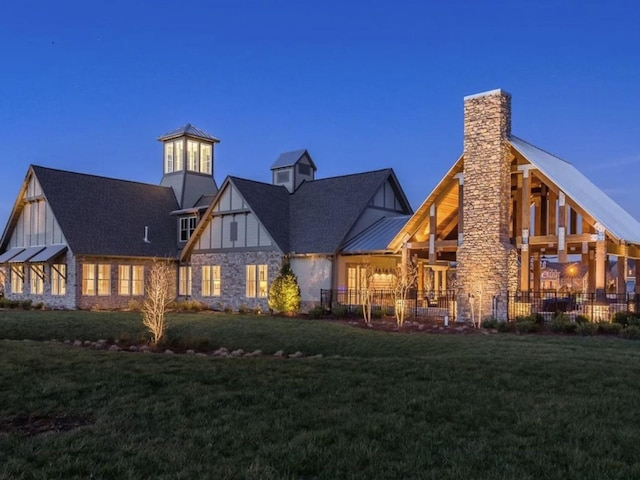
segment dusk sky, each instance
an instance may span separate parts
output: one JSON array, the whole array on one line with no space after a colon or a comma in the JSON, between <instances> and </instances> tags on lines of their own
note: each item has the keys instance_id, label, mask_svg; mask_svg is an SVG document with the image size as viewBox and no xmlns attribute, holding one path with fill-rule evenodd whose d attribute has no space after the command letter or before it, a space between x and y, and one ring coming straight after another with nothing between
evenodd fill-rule
<instances>
[{"instance_id":1,"label":"dusk sky","mask_svg":"<svg viewBox=\"0 0 640 480\"><path fill-rule=\"evenodd\" d=\"M418 207L462 152L463 96L499 88L512 93L512 133L569 161L639 220L638 186L640 159L640 5L635 1L529 1L525 2L403 1L131 1L89 2L4 2L0 32L0 124L2 128L2 172L0 176L0 224L4 227L29 164L158 184L162 173L162 152L157 137L188 122L221 139L216 148L214 175L219 185L228 174L270 182L270 166L281 152L307 147L318 168L318 178L393 167L414 209Z\"/></svg>"}]
</instances>

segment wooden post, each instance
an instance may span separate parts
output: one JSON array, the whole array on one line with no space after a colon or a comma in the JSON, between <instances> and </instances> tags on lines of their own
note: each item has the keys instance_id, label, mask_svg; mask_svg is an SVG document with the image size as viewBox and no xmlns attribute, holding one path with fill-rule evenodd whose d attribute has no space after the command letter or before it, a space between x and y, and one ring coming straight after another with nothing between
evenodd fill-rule
<instances>
[{"instance_id":1,"label":"wooden post","mask_svg":"<svg viewBox=\"0 0 640 480\"><path fill-rule=\"evenodd\" d=\"M604 228L600 225L596 224L597 239L596 243L595 268L595 289L597 294L606 294L606 249Z\"/></svg>"},{"instance_id":2,"label":"wooden post","mask_svg":"<svg viewBox=\"0 0 640 480\"><path fill-rule=\"evenodd\" d=\"M570 234L574 234L578 233L577 230L577 219L578 215L576 211L572 208L569 207L569 216L570 220L569 224L569 232Z\"/></svg>"},{"instance_id":3,"label":"wooden post","mask_svg":"<svg viewBox=\"0 0 640 480\"><path fill-rule=\"evenodd\" d=\"M521 234L523 226L522 225L522 195L523 175L517 175L517 186L514 203L515 203L513 214L515 218L515 223L514 236L517 236Z\"/></svg>"},{"instance_id":4,"label":"wooden post","mask_svg":"<svg viewBox=\"0 0 640 480\"><path fill-rule=\"evenodd\" d=\"M530 205L531 187L529 170L523 170L521 204L522 230L521 262L520 292L528 292L530 289L530 261L529 242L530 214Z\"/></svg>"},{"instance_id":5,"label":"wooden post","mask_svg":"<svg viewBox=\"0 0 640 480\"><path fill-rule=\"evenodd\" d=\"M559 192L558 205L558 261L561 263L567 263L566 238L566 201L564 192Z\"/></svg>"},{"instance_id":6,"label":"wooden post","mask_svg":"<svg viewBox=\"0 0 640 480\"><path fill-rule=\"evenodd\" d=\"M541 187L540 208L540 224L539 235L548 235L548 189L546 185L542 183Z\"/></svg>"},{"instance_id":7,"label":"wooden post","mask_svg":"<svg viewBox=\"0 0 640 480\"><path fill-rule=\"evenodd\" d=\"M540 292L541 271L541 267L540 254L537 252L533 254L533 292Z\"/></svg>"},{"instance_id":8,"label":"wooden post","mask_svg":"<svg viewBox=\"0 0 640 480\"><path fill-rule=\"evenodd\" d=\"M556 219L557 213L557 196L554 191L549 191L548 194L548 235L557 235L556 227L557 227Z\"/></svg>"},{"instance_id":9,"label":"wooden post","mask_svg":"<svg viewBox=\"0 0 640 480\"><path fill-rule=\"evenodd\" d=\"M627 249L626 245L621 245L621 251L619 256L618 254L617 263L618 264L617 271L617 294L622 295L626 293L626 279L627 261L627 257L626 253Z\"/></svg>"},{"instance_id":10,"label":"wooden post","mask_svg":"<svg viewBox=\"0 0 640 480\"><path fill-rule=\"evenodd\" d=\"M424 289L424 264L421 260L418 263L418 280L417 278L418 286L418 291L422 292Z\"/></svg>"},{"instance_id":11,"label":"wooden post","mask_svg":"<svg viewBox=\"0 0 640 480\"><path fill-rule=\"evenodd\" d=\"M436 240L437 220L437 210L435 202L430 205L430 222L429 245L429 263L433 265L436 261L436 257L435 244Z\"/></svg>"},{"instance_id":12,"label":"wooden post","mask_svg":"<svg viewBox=\"0 0 640 480\"><path fill-rule=\"evenodd\" d=\"M596 289L596 279L595 256L595 250L590 248L588 255L588 293L595 293Z\"/></svg>"},{"instance_id":13,"label":"wooden post","mask_svg":"<svg viewBox=\"0 0 640 480\"><path fill-rule=\"evenodd\" d=\"M636 294L640 294L640 259L636 259L635 262L635 292Z\"/></svg>"}]
</instances>

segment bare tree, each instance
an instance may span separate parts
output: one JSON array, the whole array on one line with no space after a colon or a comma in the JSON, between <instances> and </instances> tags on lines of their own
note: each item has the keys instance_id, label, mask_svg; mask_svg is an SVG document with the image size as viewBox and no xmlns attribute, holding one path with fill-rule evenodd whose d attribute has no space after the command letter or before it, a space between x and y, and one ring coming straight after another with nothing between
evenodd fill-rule
<instances>
[{"instance_id":1,"label":"bare tree","mask_svg":"<svg viewBox=\"0 0 640 480\"><path fill-rule=\"evenodd\" d=\"M396 272L393 284L393 289L395 304L395 315L398 328L402 327L404 323L407 309L407 300L409 293L415 286L418 275L418 271L417 266L410 261L408 261L404 264L397 265Z\"/></svg>"},{"instance_id":2,"label":"bare tree","mask_svg":"<svg viewBox=\"0 0 640 480\"><path fill-rule=\"evenodd\" d=\"M173 286L175 272L169 260L160 260L154 259L153 263L149 269L147 277L145 292L145 298L142 309L142 315L143 323L152 335L152 343L156 346L165 333L166 327L165 313L168 306L175 298Z\"/></svg>"},{"instance_id":3,"label":"bare tree","mask_svg":"<svg viewBox=\"0 0 640 480\"><path fill-rule=\"evenodd\" d=\"M371 326L372 310L372 304L375 291L375 285L373 280L374 270L369 260L365 260L360 266L361 275L360 296L360 301L362 306L364 322L367 326Z\"/></svg>"}]
</instances>

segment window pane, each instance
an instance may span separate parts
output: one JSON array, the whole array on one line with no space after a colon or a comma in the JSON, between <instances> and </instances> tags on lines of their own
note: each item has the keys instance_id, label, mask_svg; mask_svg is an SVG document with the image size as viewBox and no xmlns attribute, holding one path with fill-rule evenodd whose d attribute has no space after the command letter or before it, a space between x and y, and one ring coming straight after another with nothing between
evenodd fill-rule
<instances>
[{"instance_id":1,"label":"window pane","mask_svg":"<svg viewBox=\"0 0 640 480\"><path fill-rule=\"evenodd\" d=\"M186 296L191 296L191 282L192 266L181 266L179 269L179 295Z\"/></svg>"},{"instance_id":2,"label":"window pane","mask_svg":"<svg viewBox=\"0 0 640 480\"><path fill-rule=\"evenodd\" d=\"M256 296L256 265L246 265L246 297L252 298Z\"/></svg>"},{"instance_id":3,"label":"window pane","mask_svg":"<svg viewBox=\"0 0 640 480\"><path fill-rule=\"evenodd\" d=\"M179 140L174 143L175 148L174 149L174 171L179 171L183 170L184 149L183 140Z\"/></svg>"},{"instance_id":4,"label":"window pane","mask_svg":"<svg viewBox=\"0 0 640 480\"><path fill-rule=\"evenodd\" d=\"M118 270L118 291L119 295L130 295L130 265L119 265Z\"/></svg>"},{"instance_id":5,"label":"window pane","mask_svg":"<svg viewBox=\"0 0 640 480\"><path fill-rule=\"evenodd\" d=\"M188 140L187 143L188 170L199 172L199 142Z\"/></svg>"},{"instance_id":6,"label":"window pane","mask_svg":"<svg viewBox=\"0 0 640 480\"><path fill-rule=\"evenodd\" d=\"M109 264L98 264L98 286L97 291L98 295L111 295L111 290L110 281L111 267Z\"/></svg>"},{"instance_id":7,"label":"window pane","mask_svg":"<svg viewBox=\"0 0 640 480\"><path fill-rule=\"evenodd\" d=\"M144 291L144 266L138 265L132 267L132 295L143 295Z\"/></svg>"},{"instance_id":8,"label":"window pane","mask_svg":"<svg viewBox=\"0 0 640 480\"><path fill-rule=\"evenodd\" d=\"M22 265L16 265L11 267L11 289L12 293L23 293L24 275L24 269Z\"/></svg>"},{"instance_id":9,"label":"window pane","mask_svg":"<svg viewBox=\"0 0 640 480\"><path fill-rule=\"evenodd\" d=\"M211 266L202 266L202 284L201 288L202 292L202 296L211 296Z\"/></svg>"},{"instance_id":10,"label":"window pane","mask_svg":"<svg viewBox=\"0 0 640 480\"><path fill-rule=\"evenodd\" d=\"M258 265L259 273L259 284L258 297L267 297L268 293L268 274L267 265Z\"/></svg>"},{"instance_id":11,"label":"window pane","mask_svg":"<svg viewBox=\"0 0 640 480\"><path fill-rule=\"evenodd\" d=\"M66 295L66 264L53 264L51 270L51 281L52 295Z\"/></svg>"},{"instance_id":12,"label":"window pane","mask_svg":"<svg viewBox=\"0 0 640 480\"><path fill-rule=\"evenodd\" d=\"M212 295L215 296L220 296L220 266L212 266Z\"/></svg>"},{"instance_id":13,"label":"window pane","mask_svg":"<svg viewBox=\"0 0 640 480\"><path fill-rule=\"evenodd\" d=\"M165 144L165 173L170 173L174 171L174 146L172 142L170 142Z\"/></svg>"},{"instance_id":14,"label":"window pane","mask_svg":"<svg viewBox=\"0 0 640 480\"><path fill-rule=\"evenodd\" d=\"M30 294L41 295L44 293L44 265L31 265L30 278Z\"/></svg>"},{"instance_id":15,"label":"window pane","mask_svg":"<svg viewBox=\"0 0 640 480\"><path fill-rule=\"evenodd\" d=\"M212 146L207 144L201 143L200 146L200 172L210 174L212 173Z\"/></svg>"},{"instance_id":16,"label":"window pane","mask_svg":"<svg viewBox=\"0 0 640 480\"><path fill-rule=\"evenodd\" d=\"M83 295L96 295L95 284L95 264L83 264L83 270L82 291Z\"/></svg>"}]
</instances>

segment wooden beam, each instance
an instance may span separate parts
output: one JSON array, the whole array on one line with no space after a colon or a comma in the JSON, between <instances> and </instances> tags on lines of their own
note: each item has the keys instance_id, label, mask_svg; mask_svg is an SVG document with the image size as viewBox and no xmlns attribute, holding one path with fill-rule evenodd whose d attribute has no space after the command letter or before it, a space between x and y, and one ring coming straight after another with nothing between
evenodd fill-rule
<instances>
[{"instance_id":1,"label":"wooden beam","mask_svg":"<svg viewBox=\"0 0 640 480\"><path fill-rule=\"evenodd\" d=\"M569 219L570 217L569 225L568 234L574 234L578 233L577 230L577 218L578 214L574 208L569 208Z\"/></svg>"},{"instance_id":2,"label":"wooden beam","mask_svg":"<svg viewBox=\"0 0 640 480\"><path fill-rule=\"evenodd\" d=\"M564 193L560 191L558 195L559 200L558 201L558 261L561 263L567 263L566 236L566 198Z\"/></svg>"},{"instance_id":3,"label":"wooden beam","mask_svg":"<svg viewBox=\"0 0 640 480\"><path fill-rule=\"evenodd\" d=\"M557 210L557 194L547 188L548 190L548 230L546 234L557 235L557 226L556 222Z\"/></svg>"},{"instance_id":4,"label":"wooden beam","mask_svg":"<svg viewBox=\"0 0 640 480\"><path fill-rule=\"evenodd\" d=\"M636 258L635 263L635 292L636 294L640 294L640 260Z\"/></svg>"},{"instance_id":5,"label":"wooden beam","mask_svg":"<svg viewBox=\"0 0 640 480\"><path fill-rule=\"evenodd\" d=\"M429 263L431 264L435 263L436 259L436 252L435 247L437 228L437 207L435 202L430 206L429 241Z\"/></svg>"},{"instance_id":6,"label":"wooden beam","mask_svg":"<svg viewBox=\"0 0 640 480\"><path fill-rule=\"evenodd\" d=\"M617 293L621 295L622 294L626 293L626 275L627 265L626 248L623 244L623 249L618 256L617 261Z\"/></svg>"},{"instance_id":7,"label":"wooden beam","mask_svg":"<svg viewBox=\"0 0 640 480\"><path fill-rule=\"evenodd\" d=\"M540 254L536 252L537 253L533 253L533 292L540 292L541 269Z\"/></svg>"},{"instance_id":8,"label":"wooden beam","mask_svg":"<svg viewBox=\"0 0 640 480\"><path fill-rule=\"evenodd\" d=\"M595 293L596 287L596 279L595 256L595 250L590 248L588 255L588 293Z\"/></svg>"},{"instance_id":9,"label":"wooden beam","mask_svg":"<svg viewBox=\"0 0 640 480\"><path fill-rule=\"evenodd\" d=\"M521 254L520 289L523 292L528 292L530 289L530 275L529 244L530 212L531 180L528 170L523 170L523 176L521 202L522 229L521 233L522 237Z\"/></svg>"},{"instance_id":10,"label":"wooden beam","mask_svg":"<svg viewBox=\"0 0 640 480\"><path fill-rule=\"evenodd\" d=\"M540 228L538 232L541 235L548 235L548 189L544 183L541 187L540 208Z\"/></svg>"},{"instance_id":11,"label":"wooden beam","mask_svg":"<svg viewBox=\"0 0 640 480\"><path fill-rule=\"evenodd\" d=\"M606 290L606 245L604 237L604 233L603 231L596 234L599 235L596 245L595 262L595 292L603 294Z\"/></svg>"}]
</instances>

